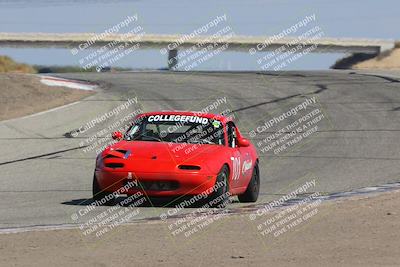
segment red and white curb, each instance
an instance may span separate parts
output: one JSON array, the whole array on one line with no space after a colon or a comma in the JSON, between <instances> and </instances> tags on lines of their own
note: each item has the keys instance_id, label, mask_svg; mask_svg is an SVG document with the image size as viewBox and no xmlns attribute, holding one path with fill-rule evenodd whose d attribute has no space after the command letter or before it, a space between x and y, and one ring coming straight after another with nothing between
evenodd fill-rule
<instances>
[{"instance_id":1,"label":"red and white curb","mask_svg":"<svg viewBox=\"0 0 400 267\"><path fill-rule=\"evenodd\" d=\"M40 76L41 80L40 81L44 84L50 86L60 86L74 89L87 90L93 90L98 87L97 86L97 85L93 83L75 80L61 78L49 76Z\"/></svg>"}]
</instances>

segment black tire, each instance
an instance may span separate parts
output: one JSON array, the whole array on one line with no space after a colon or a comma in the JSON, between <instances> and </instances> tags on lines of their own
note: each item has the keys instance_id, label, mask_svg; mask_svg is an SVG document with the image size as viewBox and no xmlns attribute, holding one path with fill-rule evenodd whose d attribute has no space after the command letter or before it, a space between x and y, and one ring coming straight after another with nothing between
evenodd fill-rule
<instances>
[{"instance_id":1,"label":"black tire","mask_svg":"<svg viewBox=\"0 0 400 267\"><path fill-rule=\"evenodd\" d=\"M113 194L108 192L102 191L98 183L96 176L94 174L93 179L92 192L93 196L93 200L94 200L105 205L113 205L114 203L115 198Z\"/></svg>"},{"instance_id":2,"label":"black tire","mask_svg":"<svg viewBox=\"0 0 400 267\"><path fill-rule=\"evenodd\" d=\"M217 189L212 193L210 195L207 202L211 208L224 208L228 204L229 198L229 171L228 166L224 165L219 173L218 173L215 185ZM218 186L218 188L217 185L221 185L222 186Z\"/></svg>"},{"instance_id":3,"label":"black tire","mask_svg":"<svg viewBox=\"0 0 400 267\"><path fill-rule=\"evenodd\" d=\"M253 169L253 173L246 190L243 194L239 195L238 196L239 201L243 203L250 202L256 202L258 198L259 194L260 184L260 174L259 170L258 163L256 163Z\"/></svg>"}]
</instances>

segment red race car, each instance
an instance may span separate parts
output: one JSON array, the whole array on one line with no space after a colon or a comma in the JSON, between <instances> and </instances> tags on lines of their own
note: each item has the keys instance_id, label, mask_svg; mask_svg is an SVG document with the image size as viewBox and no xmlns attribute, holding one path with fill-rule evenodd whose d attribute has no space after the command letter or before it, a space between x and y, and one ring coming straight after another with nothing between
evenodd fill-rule
<instances>
[{"instance_id":1,"label":"red race car","mask_svg":"<svg viewBox=\"0 0 400 267\"><path fill-rule=\"evenodd\" d=\"M124 135L120 132L114 132L112 138L119 141L108 147L97 156L93 184L93 198L103 204L112 202L117 193L131 195L140 192L150 197L185 196L201 196L212 200L219 199L219 203L224 203L233 195L237 195L241 202L254 202L258 199L260 184L259 159L255 148L248 139L244 138L230 117L220 115L177 111L161 111L141 114L137 116L131 126Z\"/></svg>"}]
</instances>

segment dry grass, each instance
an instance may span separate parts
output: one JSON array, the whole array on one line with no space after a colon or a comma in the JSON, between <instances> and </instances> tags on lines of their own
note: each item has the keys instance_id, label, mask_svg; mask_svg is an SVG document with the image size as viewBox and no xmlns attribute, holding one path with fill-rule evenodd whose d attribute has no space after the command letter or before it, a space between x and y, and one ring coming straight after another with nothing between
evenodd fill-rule
<instances>
[{"instance_id":1,"label":"dry grass","mask_svg":"<svg viewBox=\"0 0 400 267\"><path fill-rule=\"evenodd\" d=\"M11 59L10 57L6 56L0 56L0 73L12 72L23 73L36 73L36 70L32 67L30 65L18 63Z\"/></svg>"},{"instance_id":2,"label":"dry grass","mask_svg":"<svg viewBox=\"0 0 400 267\"><path fill-rule=\"evenodd\" d=\"M382 53L381 55L371 59L364 61L358 63L352 66L353 69L375 69L396 70L400 70L400 48L398 48L400 45L399 43L396 43L396 48L395 48L386 53Z\"/></svg>"}]
</instances>

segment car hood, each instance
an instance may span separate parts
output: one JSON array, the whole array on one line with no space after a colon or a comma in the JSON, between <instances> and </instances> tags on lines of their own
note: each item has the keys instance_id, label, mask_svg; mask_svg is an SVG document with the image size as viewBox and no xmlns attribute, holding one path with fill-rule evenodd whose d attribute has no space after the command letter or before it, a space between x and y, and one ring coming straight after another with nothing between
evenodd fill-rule
<instances>
[{"instance_id":1,"label":"car hood","mask_svg":"<svg viewBox=\"0 0 400 267\"><path fill-rule=\"evenodd\" d=\"M123 140L108 147L102 154L103 157L110 155L117 158L134 159L154 159L170 161L172 160L176 161L185 162L189 160L193 160L202 161L212 154L213 154L224 147L219 145L199 144L177 143L156 142L148 141L127 141Z\"/></svg>"}]
</instances>

